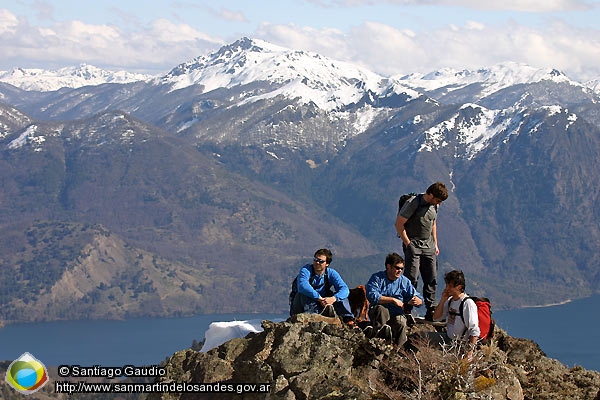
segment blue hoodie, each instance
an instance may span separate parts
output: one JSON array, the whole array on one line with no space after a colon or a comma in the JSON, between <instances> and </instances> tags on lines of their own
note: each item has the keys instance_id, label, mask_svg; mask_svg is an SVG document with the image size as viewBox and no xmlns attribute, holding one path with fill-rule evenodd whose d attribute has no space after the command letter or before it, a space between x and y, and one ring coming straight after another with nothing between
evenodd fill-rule
<instances>
[{"instance_id":1,"label":"blue hoodie","mask_svg":"<svg viewBox=\"0 0 600 400\"><path fill-rule=\"evenodd\" d=\"M328 274L329 287L334 286L334 297L338 300L343 300L349 296L349 288L343 280L338 272L328 266L321 276L314 274L312 264L306 264L301 269L298 276L298 292L310 298L315 299L322 297L327 297L332 294L327 292L329 288L325 286L325 274Z\"/></svg>"},{"instance_id":2,"label":"blue hoodie","mask_svg":"<svg viewBox=\"0 0 600 400\"><path fill-rule=\"evenodd\" d=\"M408 278L402 275L397 279L393 281L388 278L385 270L373 274L370 278L366 286L366 295L368 300L372 306L379 304L379 300L383 296L391 297L399 299L404 303L408 303L415 295L423 301L423 296L416 290ZM390 310L390 316L404 315L404 310L392 303L382 305Z\"/></svg>"}]
</instances>

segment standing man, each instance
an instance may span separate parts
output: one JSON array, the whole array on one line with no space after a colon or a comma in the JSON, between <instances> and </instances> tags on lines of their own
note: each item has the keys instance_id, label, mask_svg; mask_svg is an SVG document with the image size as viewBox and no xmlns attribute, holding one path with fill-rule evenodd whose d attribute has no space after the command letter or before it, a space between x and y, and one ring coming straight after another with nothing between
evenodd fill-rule
<instances>
[{"instance_id":1,"label":"standing man","mask_svg":"<svg viewBox=\"0 0 600 400\"><path fill-rule=\"evenodd\" d=\"M407 324L404 309L405 305L420 306L423 302L422 296L402 273L404 266L404 261L398 253L390 253L385 259L385 270L374 273L370 278L366 286L366 295L371 305L369 313L369 317L374 326L365 328L365 334L368 338L374 335L392 341L401 347L407 340Z\"/></svg>"},{"instance_id":2,"label":"standing man","mask_svg":"<svg viewBox=\"0 0 600 400\"><path fill-rule=\"evenodd\" d=\"M436 182L427 189L426 193L417 195L407 199L398 212L395 225L398 237L402 239L405 258L405 275L416 289L420 272L423 280L423 292L426 308L425 319L432 321L436 305L437 273L437 258L439 251L437 236L437 226L436 222L439 205L448 198L448 190L442 182ZM408 306L405 311L411 313L412 307Z\"/></svg>"},{"instance_id":3,"label":"standing man","mask_svg":"<svg viewBox=\"0 0 600 400\"><path fill-rule=\"evenodd\" d=\"M332 254L330 250L324 248L316 251L314 255L312 264L306 264L301 268L296 280L297 292L291 300L290 309L290 315L302 313L319 313L328 317L334 317L339 316L346 323L353 325L354 321L354 315L350 310L350 306L348 298L350 292L348 286L343 280L338 272L332 268L328 268L332 260Z\"/></svg>"}]
</instances>

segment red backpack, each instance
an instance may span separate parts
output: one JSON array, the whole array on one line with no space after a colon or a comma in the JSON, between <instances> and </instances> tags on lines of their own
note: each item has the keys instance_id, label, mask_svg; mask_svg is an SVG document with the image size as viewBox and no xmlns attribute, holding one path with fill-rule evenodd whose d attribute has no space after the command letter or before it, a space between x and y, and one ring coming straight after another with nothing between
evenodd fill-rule
<instances>
[{"instance_id":1,"label":"red backpack","mask_svg":"<svg viewBox=\"0 0 600 400\"><path fill-rule=\"evenodd\" d=\"M468 298L474 301L477 307L480 332L480 341L485 344L489 343L493 336L495 325L495 320L491 316L492 313L490 299L483 297L474 297L466 296L461 302L459 308L459 314L464 323L463 309L464 303Z\"/></svg>"}]
</instances>

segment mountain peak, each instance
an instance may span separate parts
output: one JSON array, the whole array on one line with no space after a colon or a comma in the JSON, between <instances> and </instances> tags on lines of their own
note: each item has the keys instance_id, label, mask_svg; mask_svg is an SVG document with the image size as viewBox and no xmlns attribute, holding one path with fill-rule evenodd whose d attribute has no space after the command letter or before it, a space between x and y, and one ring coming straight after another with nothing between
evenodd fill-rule
<instances>
[{"instance_id":1,"label":"mountain peak","mask_svg":"<svg viewBox=\"0 0 600 400\"><path fill-rule=\"evenodd\" d=\"M294 50L274 45L263 40L244 38L222 47L216 52L198 57L191 61L181 64L160 79L159 83L170 84L173 91L195 85L202 85L205 93L220 88L230 88L257 82L266 82L274 88L269 92L249 99L251 101L283 95L290 98L298 98L305 103L313 103L322 109L333 109L357 102L362 98L367 90L377 93L381 92L388 84L388 80L382 76L353 64L332 60L315 53Z\"/></svg>"},{"instance_id":2,"label":"mountain peak","mask_svg":"<svg viewBox=\"0 0 600 400\"><path fill-rule=\"evenodd\" d=\"M416 73L396 78L409 87L431 91L445 87L460 88L476 83L480 83L486 87L482 94L489 94L510 86L520 84L536 83L545 80L557 82L567 82L577 86L581 84L572 81L559 70L550 68L541 69L530 66L526 64L514 62L504 62L489 67L472 70L467 69L459 70L451 68L445 68L424 74Z\"/></svg>"},{"instance_id":3,"label":"mountain peak","mask_svg":"<svg viewBox=\"0 0 600 400\"><path fill-rule=\"evenodd\" d=\"M83 63L74 67L66 67L55 70L15 68L11 71L0 71L0 82L4 82L28 91L40 91L45 92L58 90L62 88L77 88L85 86L89 86L98 85L106 83L126 83L144 80L148 80L152 76L121 71L109 71L87 64Z\"/></svg>"},{"instance_id":4,"label":"mountain peak","mask_svg":"<svg viewBox=\"0 0 600 400\"><path fill-rule=\"evenodd\" d=\"M290 51L292 50L281 46L275 45L266 41L258 39L251 39L247 37L244 37L231 44L223 46L218 52L221 53L227 51L249 51L260 52L264 50L273 51Z\"/></svg>"}]
</instances>

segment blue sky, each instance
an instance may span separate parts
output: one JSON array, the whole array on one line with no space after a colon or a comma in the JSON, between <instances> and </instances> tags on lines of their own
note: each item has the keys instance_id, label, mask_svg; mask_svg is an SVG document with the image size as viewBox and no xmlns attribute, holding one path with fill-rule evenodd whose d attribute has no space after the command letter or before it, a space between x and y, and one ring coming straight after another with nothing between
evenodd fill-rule
<instances>
[{"instance_id":1,"label":"blue sky","mask_svg":"<svg viewBox=\"0 0 600 400\"><path fill-rule=\"evenodd\" d=\"M356 63L384 75L402 75L415 72L427 73L440 68L474 69L512 60L540 68L557 68L580 82L600 77L600 0L284 0L268 1L264 0L178 1L104 0L95 2L76 0L0 0L0 70L10 70L16 67L53 69L85 63L108 69L157 74L167 72L178 64L215 50L244 36L261 39L289 48L316 52L334 59Z\"/></svg>"}]
</instances>

